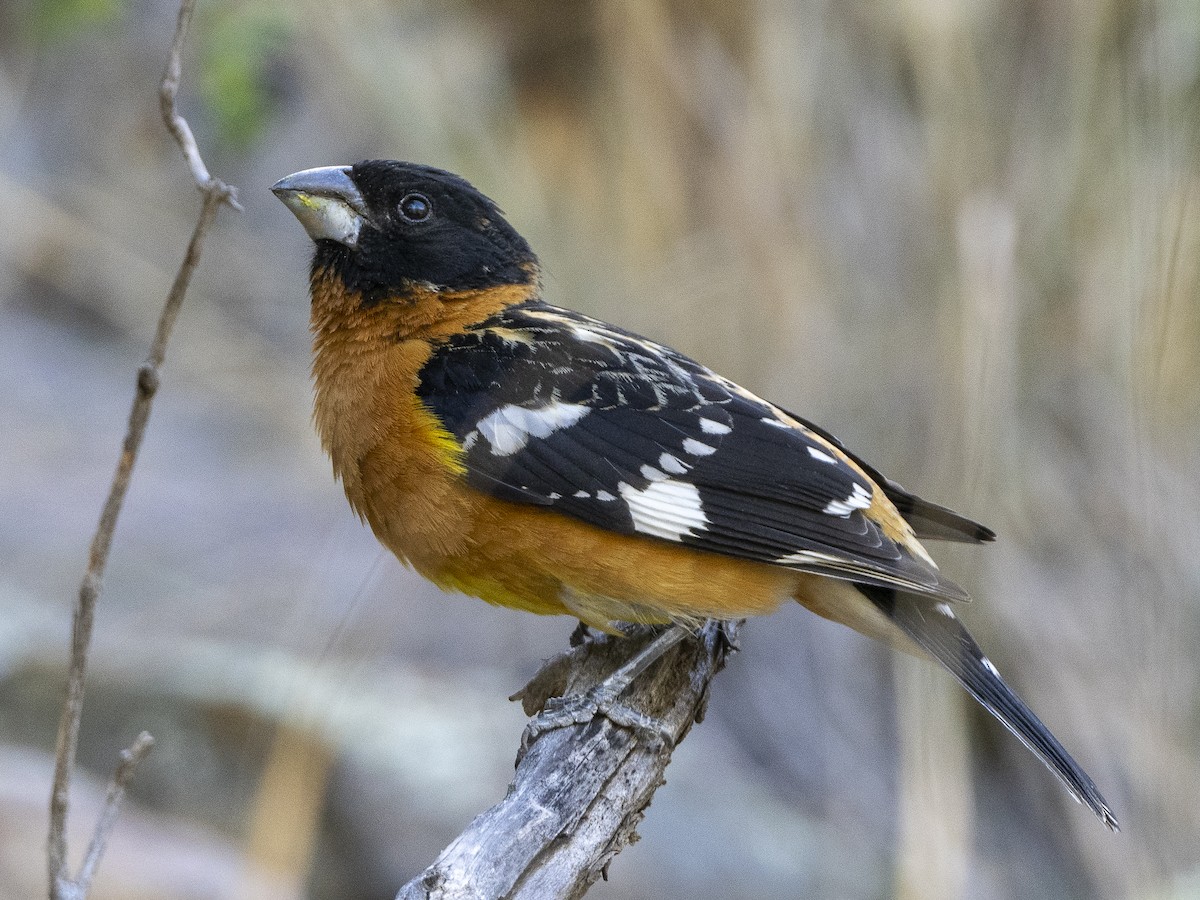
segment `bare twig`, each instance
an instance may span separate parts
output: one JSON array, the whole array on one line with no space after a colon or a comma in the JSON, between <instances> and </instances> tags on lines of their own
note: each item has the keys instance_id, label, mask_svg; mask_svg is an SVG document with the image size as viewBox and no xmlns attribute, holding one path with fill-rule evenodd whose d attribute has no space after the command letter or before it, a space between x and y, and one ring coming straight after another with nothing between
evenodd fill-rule
<instances>
[{"instance_id":1,"label":"bare twig","mask_svg":"<svg viewBox=\"0 0 1200 900\"><path fill-rule=\"evenodd\" d=\"M182 54L187 32L193 13L195 0L183 0L178 14L177 25L165 72L161 82L159 95L161 115L168 130L175 139L183 154L198 188L204 192L220 194L222 199L235 209L241 210L233 188L212 177L209 173L200 153L188 123L177 111L176 98L182 70Z\"/></svg>"},{"instance_id":2,"label":"bare twig","mask_svg":"<svg viewBox=\"0 0 1200 900\"><path fill-rule=\"evenodd\" d=\"M635 830L662 779L673 749L704 714L710 682L734 644L740 623L707 623L696 637L673 646L621 694L619 714L601 714L586 722L545 731L535 737L519 759L515 778L505 799L476 818L431 866L401 889L396 900L530 900L549 897L573 900L582 896L596 879L605 875L611 858L636 838ZM552 697L587 692L637 655L654 637L624 640L606 636L587 641L548 663L519 695L527 714L539 713Z\"/></svg>"},{"instance_id":3,"label":"bare twig","mask_svg":"<svg viewBox=\"0 0 1200 900\"><path fill-rule=\"evenodd\" d=\"M195 0L183 0L165 73L160 88L160 104L164 122L181 149L197 185L204 195L202 207L185 254L162 310L147 361L140 367L121 455L90 546L87 567L81 583L73 617L67 695L62 711L56 745L56 765L51 797L48 848L49 893L52 900L75 900L86 896L134 768L152 747L153 739L144 732L125 753L110 786L108 797L84 863L76 879L69 874L66 832L70 784L76 758L88 658L95 611L114 532L160 380L160 370L172 330L192 276L199 262L203 241L222 203L240 210L234 189L209 175L186 121L178 114L175 103L181 68L181 54Z\"/></svg>"},{"instance_id":4,"label":"bare twig","mask_svg":"<svg viewBox=\"0 0 1200 900\"><path fill-rule=\"evenodd\" d=\"M127 785L131 779L136 767L154 745L154 739L148 732L142 731L131 746L121 753L121 760L108 788L106 799L85 858L76 881L81 885L90 885L113 828L116 823Z\"/></svg>"}]
</instances>

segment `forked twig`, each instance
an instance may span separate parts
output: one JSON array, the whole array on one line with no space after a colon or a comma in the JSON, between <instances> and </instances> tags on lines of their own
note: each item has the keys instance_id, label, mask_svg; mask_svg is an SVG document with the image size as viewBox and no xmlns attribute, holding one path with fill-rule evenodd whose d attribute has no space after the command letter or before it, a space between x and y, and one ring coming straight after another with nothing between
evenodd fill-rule
<instances>
[{"instance_id":1,"label":"forked twig","mask_svg":"<svg viewBox=\"0 0 1200 900\"><path fill-rule=\"evenodd\" d=\"M154 739L148 732L142 731L131 746L121 753L121 760L109 786L106 798L85 858L76 881L78 885L89 886L107 844L108 838L115 824L126 789L136 767L154 745Z\"/></svg>"},{"instance_id":2,"label":"forked twig","mask_svg":"<svg viewBox=\"0 0 1200 900\"><path fill-rule=\"evenodd\" d=\"M51 796L48 847L49 897L53 900L80 900L85 897L117 817L125 789L138 762L149 752L154 739L144 731L125 752L113 779L85 860L77 876L70 877L66 836L70 783L76 760L88 657L96 606L118 516L122 508L157 388L169 338L201 253L203 241L222 203L240 211L234 188L209 175L188 124L176 110L182 51L195 0L183 0L169 57L160 88L160 105L164 122L181 149L198 188L203 192L203 204L184 258L178 270L161 313L148 358L138 371L135 394L118 464L94 534L73 615L67 694L61 714L56 747L56 764Z\"/></svg>"}]
</instances>

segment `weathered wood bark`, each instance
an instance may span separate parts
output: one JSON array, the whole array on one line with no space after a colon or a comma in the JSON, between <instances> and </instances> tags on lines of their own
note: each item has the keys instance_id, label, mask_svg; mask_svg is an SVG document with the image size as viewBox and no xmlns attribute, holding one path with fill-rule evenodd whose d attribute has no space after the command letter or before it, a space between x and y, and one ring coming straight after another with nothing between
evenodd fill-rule
<instances>
[{"instance_id":1,"label":"weathered wood bark","mask_svg":"<svg viewBox=\"0 0 1200 900\"><path fill-rule=\"evenodd\" d=\"M533 720L507 797L475 819L424 872L401 889L396 900L545 900L581 897L619 851L636 839L636 829L663 777L673 749L703 716L711 680L734 645L739 624L709 622L695 635L673 646L619 697L619 707L610 715L600 714L585 722L535 734L538 718ZM648 635L637 638L588 637L568 652L550 661L517 697L530 715L540 712L551 698L586 692L632 658L655 637Z\"/></svg>"}]
</instances>

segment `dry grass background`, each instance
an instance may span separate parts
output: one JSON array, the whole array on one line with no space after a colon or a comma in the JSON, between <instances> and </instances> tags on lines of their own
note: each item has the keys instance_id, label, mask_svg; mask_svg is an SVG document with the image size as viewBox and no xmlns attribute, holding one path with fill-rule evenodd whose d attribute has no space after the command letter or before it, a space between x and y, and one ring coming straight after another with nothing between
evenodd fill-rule
<instances>
[{"instance_id":1,"label":"dry grass background","mask_svg":"<svg viewBox=\"0 0 1200 900\"><path fill-rule=\"evenodd\" d=\"M615 862L595 897L1200 898L1200 718L1195 657L1200 619L1200 197L1197 193L1200 7L1188 0L1150 2L710 0L459 0L451 2L213 0L204 5L185 76L186 109L213 170L241 188L246 214L222 217L184 311L116 545L99 622L81 761L101 779L140 727L159 737L97 885L96 897L387 897L505 787L522 722L503 698L564 642L570 626L441 595L382 555L346 510L308 427L305 237L265 188L290 170L378 156L423 160L462 172L501 203L544 258L549 298L662 338L824 425L906 485L992 524L1002 541L985 549L943 548L944 565L980 598L966 616L993 656L1107 791L1125 830L1109 836L1012 740L938 675L794 608L746 629L743 652L717 684L712 716L682 747L642 831L646 839ZM134 374L199 203L158 120L154 93L175 18L171 0L12 0L0 8L0 511L0 899L40 893L46 801L71 599L117 446Z\"/></svg>"}]
</instances>

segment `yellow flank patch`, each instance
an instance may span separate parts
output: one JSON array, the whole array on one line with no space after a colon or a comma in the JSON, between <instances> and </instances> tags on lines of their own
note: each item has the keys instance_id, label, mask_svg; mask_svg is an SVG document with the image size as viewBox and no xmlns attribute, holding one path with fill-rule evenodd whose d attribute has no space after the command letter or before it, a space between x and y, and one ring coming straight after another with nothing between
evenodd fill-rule
<instances>
[{"instance_id":1,"label":"yellow flank patch","mask_svg":"<svg viewBox=\"0 0 1200 900\"><path fill-rule=\"evenodd\" d=\"M478 598L494 605L521 610L543 615L554 615L566 612L562 604L550 603L530 594L518 593L496 579L487 576L449 573L442 573L430 579L441 589L455 591Z\"/></svg>"},{"instance_id":2,"label":"yellow flank patch","mask_svg":"<svg viewBox=\"0 0 1200 900\"><path fill-rule=\"evenodd\" d=\"M416 426L426 432L425 437L436 452L441 463L456 475L465 475L467 471L463 458L465 454L457 439L446 429L435 415L423 405L418 402L414 417Z\"/></svg>"}]
</instances>

